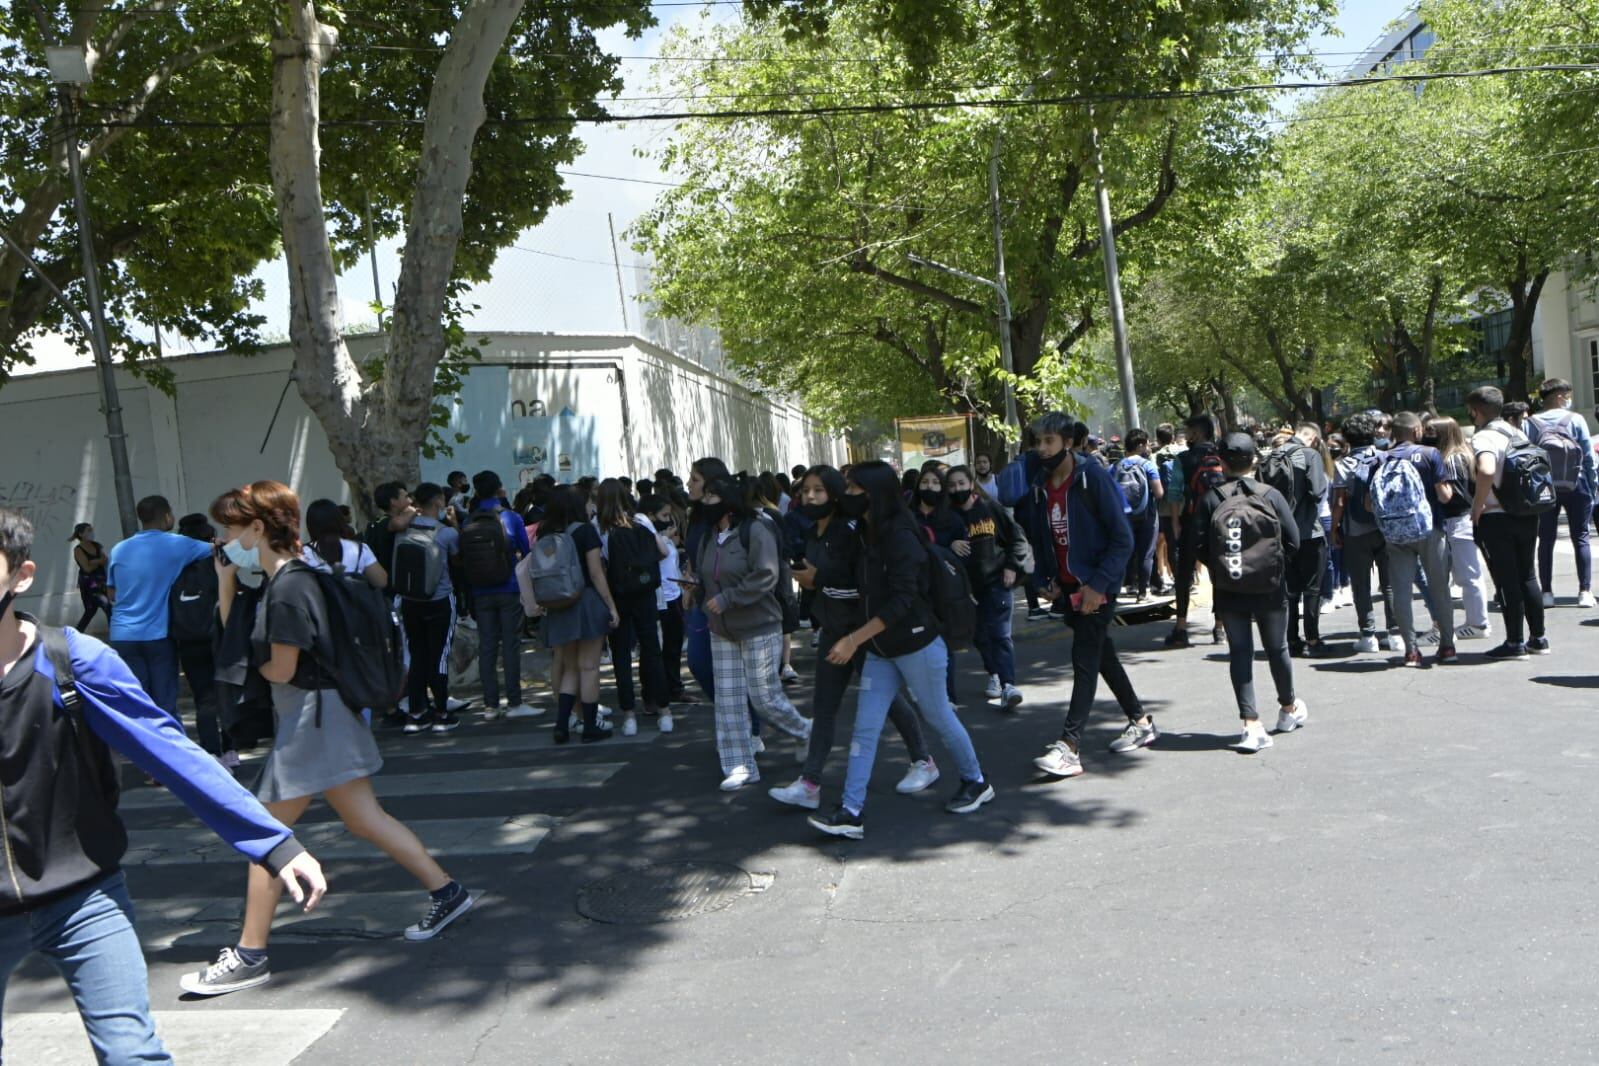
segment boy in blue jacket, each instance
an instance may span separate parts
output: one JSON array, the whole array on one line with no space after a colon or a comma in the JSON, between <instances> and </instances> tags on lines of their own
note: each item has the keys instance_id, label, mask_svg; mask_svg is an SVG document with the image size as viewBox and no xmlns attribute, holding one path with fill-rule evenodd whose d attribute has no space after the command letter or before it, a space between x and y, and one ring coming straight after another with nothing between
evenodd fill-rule
<instances>
[{"instance_id":1,"label":"boy in blue jacket","mask_svg":"<svg viewBox=\"0 0 1599 1066\"><path fill-rule=\"evenodd\" d=\"M0 821L0 998L10 973L35 950L50 958L68 983L99 1062L172 1063L153 1027L149 1004L146 969L120 864L128 835L116 811L118 788L113 748L166 786L211 829L241 853L281 877L293 899L311 911L327 888L318 862L218 762L188 739L179 721L154 704L124 662L100 641L72 630L52 629L12 610L13 600L33 584L32 526L21 514L0 508L0 780L4 819Z\"/></svg>"},{"instance_id":2,"label":"boy in blue jacket","mask_svg":"<svg viewBox=\"0 0 1599 1066\"><path fill-rule=\"evenodd\" d=\"M1073 689L1061 737L1033 762L1042 772L1065 779L1084 772L1079 751L1082 730L1091 712L1100 676L1107 682L1129 722L1110 750L1126 753L1151 744L1159 737L1151 716L1145 713L1118 656L1109 630L1114 621L1114 603L1133 549L1133 534L1124 512L1126 501L1111 472L1072 449L1075 442L1087 436L1082 426L1064 412L1049 412L1031 425L1036 448L1009 465L999 478L1001 502L1013 508L1016 520L1033 546L1036 563L1034 577L1044 595L1053 600L1069 599L1065 617L1074 634L1072 649Z\"/></svg>"}]
</instances>

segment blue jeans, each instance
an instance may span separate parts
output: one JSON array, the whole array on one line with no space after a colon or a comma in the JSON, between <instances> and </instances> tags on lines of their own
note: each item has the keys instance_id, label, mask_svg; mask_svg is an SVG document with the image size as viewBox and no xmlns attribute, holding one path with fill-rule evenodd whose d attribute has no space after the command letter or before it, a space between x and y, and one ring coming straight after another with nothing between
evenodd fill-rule
<instances>
[{"instance_id":1,"label":"blue jeans","mask_svg":"<svg viewBox=\"0 0 1599 1066\"><path fill-rule=\"evenodd\" d=\"M1594 498L1585 487L1575 490L1561 490L1557 492L1557 506L1540 516L1538 544L1538 568L1541 591L1551 591L1554 549L1558 531L1558 519L1561 512L1565 512L1570 537L1574 548L1579 591L1589 591L1591 587L1591 564L1590 528L1594 507Z\"/></svg>"},{"instance_id":2,"label":"blue jeans","mask_svg":"<svg viewBox=\"0 0 1599 1066\"><path fill-rule=\"evenodd\" d=\"M1130 557L1123 586L1132 589L1140 596L1148 592L1151 582L1156 541L1159 530L1159 518L1152 503L1143 514L1129 516L1128 520L1133 531L1133 550Z\"/></svg>"},{"instance_id":3,"label":"blue jeans","mask_svg":"<svg viewBox=\"0 0 1599 1066\"><path fill-rule=\"evenodd\" d=\"M111 647L121 657L147 694L156 705L176 717L179 691L179 660L174 642L168 639L149 641L111 641Z\"/></svg>"},{"instance_id":4,"label":"blue jeans","mask_svg":"<svg viewBox=\"0 0 1599 1066\"><path fill-rule=\"evenodd\" d=\"M997 675L1003 685L1014 685L1016 678L1014 647L1012 636L1013 591L1004 587L1002 582L992 587L977 591L977 625L976 642L983 659L985 670L992 675Z\"/></svg>"},{"instance_id":5,"label":"blue jeans","mask_svg":"<svg viewBox=\"0 0 1599 1066\"><path fill-rule=\"evenodd\" d=\"M36 950L49 958L67 981L98 1062L108 1064L172 1064L155 1031L149 1005L146 966L133 924L133 909L121 872L100 879L64 897L27 912L0 917L0 998L12 971Z\"/></svg>"},{"instance_id":6,"label":"blue jeans","mask_svg":"<svg viewBox=\"0 0 1599 1066\"><path fill-rule=\"evenodd\" d=\"M696 606L686 611L684 618L684 629L686 641L686 661L691 674L707 697L714 703L715 690L709 626L707 617L702 607Z\"/></svg>"},{"instance_id":7,"label":"blue jeans","mask_svg":"<svg viewBox=\"0 0 1599 1066\"><path fill-rule=\"evenodd\" d=\"M862 668L856 716L843 795L843 806L858 814L863 810L877 748L889 710L902 687L906 688L925 721L938 735L953 758L963 781L983 781L983 775L968 733L952 709L943 685L949 656L943 638L938 638L919 651L889 659L868 650Z\"/></svg>"}]
</instances>

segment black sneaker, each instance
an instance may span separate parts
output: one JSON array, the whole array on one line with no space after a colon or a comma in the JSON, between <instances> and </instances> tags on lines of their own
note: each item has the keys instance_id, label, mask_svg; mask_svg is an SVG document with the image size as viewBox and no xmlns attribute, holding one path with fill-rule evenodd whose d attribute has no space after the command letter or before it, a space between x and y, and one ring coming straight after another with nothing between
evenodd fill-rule
<instances>
[{"instance_id":1,"label":"black sneaker","mask_svg":"<svg viewBox=\"0 0 1599 1066\"><path fill-rule=\"evenodd\" d=\"M1183 629L1175 629L1164 639L1164 646L1169 649L1183 649L1191 647L1191 643L1187 630Z\"/></svg>"},{"instance_id":2,"label":"black sneaker","mask_svg":"<svg viewBox=\"0 0 1599 1066\"><path fill-rule=\"evenodd\" d=\"M995 798L995 791L987 781L969 781L963 780L958 790L944 805L947 812L957 814L970 814Z\"/></svg>"},{"instance_id":3,"label":"black sneaker","mask_svg":"<svg viewBox=\"0 0 1599 1066\"><path fill-rule=\"evenodd\" d=\"M1528 640L1526 644L1526 650L1530 653L1536 655L1548 655L1551 651L1550 643L1547 637L1535 637Z\"/></svg>"},{"instance_id":4,"label":"black sneaker","mask_svg":"<svg viewBox=\"0 0 1599 1066\"><path fill-rule=\"evenodd\" d=\"M233 946L223 947L216 962L204 970L183 975L180 979L180 989L185 993L202 996L217 996L262 985L270 981L270 971L266 957L253 965L245 963Z\"/></svg>"},{"instance_id":5,"label":"black sneaker","mask_svg":"<svg viewBox=\"0 0 1599 1066\"><path fill-rule=\"evenodd\" d=\"M1486 658L1493 660L1518 661L1525 661L1529 659L1529 654L1525 645L1506 642L1484 653Z\"/></svg>"},{"instance_id":6,"label":"black sneaker","mask_svg":"<svg viewBox=\"0 0 1599 1066\"><path fill-rule=\"evenodd\" d=\"M825 834L856 840L864 839L864 827L861 815L851 813L840 804L828 815L811 814L807 819L808 823Z\"/></svg>"},{"instance_id":7,"label":"black sneaker","mask_svg":"<svg viewBox=\"0 0 1599 1066\"><path fill-rule=\"evenodd\" d=\"M1050 612L1048 608L1041 606L1028 609L1028 621L1033 621L1048 620L1050 616Z\"/></svg>"},{"instance_id":8,"label":"black sneaker","mask_svg":"<svg viewBox=\"0 0 1599 1066\"><path fill-rule=\"evenodd\" d=\"M1301 641L1290 641L1288 646L1291 658L1303 658L1307 657L1307 646L1305 642Z\"/></svg>"},{"instance_id":9,"label":"black sneaker","mask_svg":"<svg viewBox=\"0 0 1599 1066\"><path fill-rule=\"evenodd\" d=\"M405 940L414 942L429 940L440 933L447 926L474 906L475 899L471 892L458 885L458 891L447 900L431 899L429 909L421 920L404 931Z\"/></svg>"},{"instance_id":10,"label":"black sneaker","mask_svg":"<svg viewBox=\"0 0 1599 1066\"><path fill-rule=\"evenodd\" d=\"M428 732L434 720L431 714L419 716L406 716L403 731L405 735L418 735Z\"/></svg>"},{"instance_id":11,"label":"black sneaker","mask_svg":"<svg viewBox=\"0 0 1599 1066\"><path fill-rule=\"evenodd\" d=\"M430 729L433 734L443 735L453 731L461 725L459 717L455 714L448 712L442 715L434 716Z\"/></svg>"}]
</instances>

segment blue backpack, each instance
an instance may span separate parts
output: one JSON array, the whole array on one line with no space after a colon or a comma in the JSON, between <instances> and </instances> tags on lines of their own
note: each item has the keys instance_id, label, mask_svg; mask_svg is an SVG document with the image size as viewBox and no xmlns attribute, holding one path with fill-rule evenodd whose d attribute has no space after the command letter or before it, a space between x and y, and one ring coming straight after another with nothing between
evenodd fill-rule
<instances>
[{"instance_id":1,"label":"blue backpack","mask_svg":"<svg viewBox=\"0 0 1599 1066\"><path fill-rule=\"evenodd\" d=\"M1371 509L1384 539L1391 544L1410 544L1425 540L1433 530L1432 509L1427 497L1425 482L1418 467L1406 455L1386 458L1377 469L1370 483Z\"/></svg>"},{"instance_id":2,"label":"blue backpack","mask_svg":"<svg viewBox=\"0 0 1599 1066\"><path fill-rule=\"evenodd\" d=\"M1381 453L1374 452L1357 460L1355 467L1346 481L1346 511L1351 520L1367 525L1377 525L1377 520L1372 510L1371 497L1373 475L1382 458Z\"/></svg>"},{"instance_id":3,"label":"blue backpack","mask_svg":"<svg viewBox=\"0 0 1599 1066\"><path fill-rule=\"evenodd\" d=\"M1129 457L1120 461L1115 468L1115 477L1126 501L1126 513L1132 516L1141 516L1147 509L1151 495L1150 481L1141 459Z\"/></svg>"}]
</instances>

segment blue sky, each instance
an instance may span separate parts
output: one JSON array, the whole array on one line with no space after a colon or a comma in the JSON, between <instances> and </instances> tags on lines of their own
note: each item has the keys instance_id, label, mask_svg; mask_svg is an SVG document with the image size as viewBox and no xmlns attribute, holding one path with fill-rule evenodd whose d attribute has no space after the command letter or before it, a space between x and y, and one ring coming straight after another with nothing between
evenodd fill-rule
<instances>
[{"instance_id":1,"label":"blue sky","mask_svg":"<svg viewBox=\"0 0 1599 1066\"><path fill-rule=\"evenodd\" d=\"M648 185L584 177L568 177L572 201L554 210L542 225L523 234L497 261L492 281L474 290L471 301L481 306L469 324L478 329L602 332L622 329L623 313L613 268L608 213L615 222L630 324L637 329L634 279L627 265L634 258L621 234L661 191ZM587 133L585 154L568 169L627 178L662 180L657 164L636 154L650 149L666 131L663 124L639 123L631 127L597 126ZM1410 6L1402 0L1346 0L1335 21L1342 36L1320 38L1312 45L1317 52L1340 53L1361 51ZM618 55L647 56L658 53L663 32L673 23L701 18L697 8L658 8L661 25L636 42L614 33L605 39ZM268 317L268 329L286 333L286 268L280 260L259 271L268 291L258 310ZM364 264L342 279L341 290L349 320L371 319L365 305L373 298L370 268ZM398 271L397 245L379 248L379 272L385 292L390 292ZM622 64L629 84L623 95L634 95L646 85L650 63L630 60ZM1355 57L1329 54L1324 61L1330 71L1340 71Z\"/></svg>"}]
</instances>

